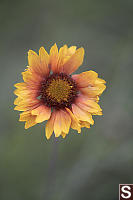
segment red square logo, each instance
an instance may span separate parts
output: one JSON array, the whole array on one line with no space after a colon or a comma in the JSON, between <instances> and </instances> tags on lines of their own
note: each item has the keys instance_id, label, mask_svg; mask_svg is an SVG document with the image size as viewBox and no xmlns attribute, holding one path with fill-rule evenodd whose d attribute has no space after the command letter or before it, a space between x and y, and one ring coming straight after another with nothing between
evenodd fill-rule
<instances>
[{"instance_id":1,"label":"red square logo","mask_svg":"<svg viewBox=\"0 0 133 200\"><path fill-rule=\"evenodd\" d=\"M133 184L119 184L119 200L133 200Z\"/></svg>"}]
</instances>

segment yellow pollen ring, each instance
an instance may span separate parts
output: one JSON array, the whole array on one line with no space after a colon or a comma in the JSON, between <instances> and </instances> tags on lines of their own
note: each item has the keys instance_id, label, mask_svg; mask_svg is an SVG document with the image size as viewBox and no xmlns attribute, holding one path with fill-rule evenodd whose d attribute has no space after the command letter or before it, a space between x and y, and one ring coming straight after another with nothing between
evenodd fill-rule
<instances>
[{"instance_id":1,"label":"yellow pollen ring","mask_svg":"<svg viewBox=\"0 0 133 200\"><path fill-rule=\"evenodd\" d=\"M71 90L72 88L72 87L66 80L58 79L53 79L46 90L46 92L48 95L50 97L54 99L59 103L62 101L67 101Z\"/></svg>"}]
</instances>

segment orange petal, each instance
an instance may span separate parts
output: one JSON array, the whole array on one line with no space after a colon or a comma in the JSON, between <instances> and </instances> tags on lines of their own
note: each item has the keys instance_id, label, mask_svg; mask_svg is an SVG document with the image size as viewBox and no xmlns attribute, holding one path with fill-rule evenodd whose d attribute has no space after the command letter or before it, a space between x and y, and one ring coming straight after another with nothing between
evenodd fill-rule
<instances>
[{"instance_id":1,"label":"orange petal","mask_svg":"<svg viewBox=\"0 0 133 200\"><path fill-rule=\"evenodd\" d=\"M106 82L106 81L100 78L97 78L95 82L95 84L105 84Z\"/></svg>"},{"instance_id":2,"label":"orange petal","mask_svg":"<svg viewBox=\"0 0 133 200\"><path fill-rule=\"evenodd\" d=\"M29 119L26 121L25 125L25 129L27 129L35 125L36 123L36 116L31 115Z\"/></svg>"},{"instance_id":3,"label":"orange petal","mask_svg":"<svg viewBox=\"0 0 133 200\"><path fill-rule=\"evenodd\" d=\"M80 121L81 128L82 127L90 128L90 123L85 121Z\"/></svg>"},{"instance_id":4,"label":"orange petal","mask_svg":"<svg viewBox=\"0 0 133 200\"><path fill-rule=\"evenodd\" d=\"M57 111L55 117L54 125L54 129L55 137L59 137L61 134L62 130L61 127L62 129L61 124L61 116L59 111Z\"/></svg>"},{"instance_id":5,"label":"orange petal","mask_svg":"<svg viewBox=\"0 0 133 200\"><path fill-rule=\"evenodd\" d=\"M58 72L62 72L65 73L64 66L64 65L76 51L76 46L71 46L69 49L66 44L65 46L64 44L64 46L60 48L59 53L58 69Z\"/></svg>"},{"instance_id":6,"label":"orange petal","mask_svg":"<svg viewBox=\"0 0 133 200\"><path fill-rule=\"evenodd\" d=\"M28 86L33 86L35 89L37 85L38 86L39 86L41 81L42 81L42 79L41 75L40 75L37 73L33 71L29 68L27 68L29 69L23 72L22 73L23 78L24 82L28 83L30 85Z\"/></svg>"},{"instance_id":7,"label":"orange petal","mask_svg":"<svg viewBox=\"0 0 133 200\"><path fill-rule=\"evenodd\" d=\"M90 105L89 106L82 103L76 103L77 106L86 111L92 114L95 113L102 111L100 110L102 109L97 109L94 107Z\"/></svg>"},{"instance_id":8,"label":"orange petal","mask_svg":"<svg viewBox=\"0 0 133 200\"><path fill-rule=\"evenodd\" d=\"M15 87L19 89L23 89L27 88L27 84L24 82L20 82L22 83L18 83L14 84L14 88Z\"/></svg>"},{"instance_id":9,"label":"orange petal","mask_svg":"<svg viewBox=\"0 0 133 200\"><path fill-rule=\"evenodd\" d=\"M77 106L78 105L72 104L72 110L74 114L77 119L82 121L86 121L93 125L94 124L94 120L92 119L92 115L86 111Z\"/></svg>"},{"instance_id":10,"label":"orange petal","mask_svg":"<svg viewBox=\"0 0 133 200\"><path fill-rule=\"evenodd\" d=\"M78 131L79 134L81 132L81 128L80 124L78 120L75 116L71 111L70 109L66 108L67 112L70 114L71 120L71 128Z\"/></svg>"},{"instance_id":11,"label":"orange petal","mask_svg":"<svg viewBox=\"0 0 133 200\"><path fill-rule=\"evenodd\" d=\"M26 111L20 114L19 122L20 121L25 121L29 120L31 116L31 112L30 111Z\"/></svg>"},{"instance_id":12,"label":"orange petal","mask_svg":"<svg viewBox=\"0 0 133 200\"><path fill-rule=\"evenodd\" d=\"M78 47L74 46L70 46L72 47L68 48L68 53L67 51L68 56L72 56L76 51L76 48Z\"/></svg>"},{"instance_id":13,"label":"orange petal","mask_svg":"<svg viewBox=\"0 0 133 200\"><path fill-rule=\"evenodd\" d=\"M78 74L72 76L72 77L76 82L79 88L80 86L81 88L84 87L88 87L86 86L94 84L95 80L97 79L98 75L96 72L89 70L91 71L84 72L78 75Z\"/></svg>"},{"instance_id":14,"label":"orange petal","mask_svg":"<svg viewBox=\"0 0 133 200\"><path fill-rule=\"evenodd\" d=\"M71 119L69 114L65 111L61 110L60 112L61 118L62 128L62 132L66 133L67 134L68 134L70 127L71 123Z\"/></svg>"},{"instance_id":15,"label":"orange petal","mask_svg":"<svg viewBox=\"0 0 133 200\"><path fill-rule=\"evenodd\" d=\"M20 121L26 121L25 125L25 129L27 129L35 125L36 123L36 116L33 116L30 111L27 111L20 114L19 122Z\"/></svg>"},{"instance_id":16,"label":"orange petal","mask_svg":"<svg viewBox=\"0 0 133 200\"><path fill-rule=\"evenodd\" d=\"M22 98L21 97L17 97L14 101L14 105L18 105L22 100Z\"/></svg>"},{"instance_id":17,"label":"orange petal","mask_svg":"<svg viewBox=\"0 0 133 200\"><path fill-rule=\"evenodd\" d=\"M98 95L101 95L106 88L107 87L103 84L98 84L98 85L86 87L84 88L80 88L80 90L82 93L83 94L88 96L89 97L94 97Z\"/></svg>"},{"instance_id":18,"label":"orange petal","mask_svg":"<svg viewBox=\"0 0 133 200\"><path fill-rule=\"evenodd\" d=\"M76 46L71 46L69 49L65 44L64 47L65 48L63 54L62 58L62 62L60 64L59 68L59 72L61 72L65 73L64 66L64 65L76 51Z\"/></svg>"},{"instance_id":19,"label":"orange petal","mask_svg":"<svg viewBox=\"0 0 133 200\"><path fill-rule=\"evenodd\" d=\"M48 107L44 105L40 105L40 106L31 111L31 112L33 115L37 115L36 120L37 123L40 123L44 121L49 119L51 114L51 108Z\"/></svg>"},{"instance_id":20,"label":"orange petal","mask_svg":"<svg viewBox=\"0 0 133 200\"><path fill-rule=\"evenodd\" d=\"M37 98L35 102L34 100L29 102L23 101L22 101L18 104L19 105L15 107L14 110L23 111L27 111L32 110L39 106L40 104L40 102Z\"/></svg>"},{"instance_id":21,"label":"orange petal","mask_svg":"<svg viewBox=\"0 0 133 200\"><path fill-rule=\"evenodd\" d=\"M54 128L55 115L55 111L54 113L53 111L50 118L46 124L45 129L46 137L48 140L51 136L53 132Z\"/></svg>"},{"instance_id":22,"label":"orange petal","mask_svg":"<svg viewBox=\"0 0 133 200\"><path fill-rule=\"evenodd\" d=\"M60 48L59 53L59 57L57 67L57 72L62 72L62 67L65 61L65 59L67 56L68 49L67 45L64 45L64 46Z\"/></svg>"},{"instance_id":23,"label":"orange petal","mask_svg":"<svg viewBox=\"0 0 133 200\"><path fill-rule=\"evenodd\" d=\"M62 138L65 138L67 134L63 132L61 134Z\"/></svg>"},{"instance_id":24,"label":"orange petal","mask_svg":"<svg viewBox=\"0 0 133 200\"><path fill-rule=\"evenodd\" d=\"M29 50L28 53L28 59L29 67L30 67L35 71L39 73L41 73L40 68L40 61L39 57L36 52L35 52L31 50Z\"/></svg>"},{"instance_id":25,"label":"orange petal","mask_svg":"<svg viewBox=\"0 0 133 200\"><path fill-rule=\"evenodd\" d=\"M93 115L103 115L102 111L98 111L100 112L93 113Z\"/></svg>"},{"instance_id":26,"label":"orange petal","mask_svg":"<svg viewBox=\"0 0 133 200\"><path fill-rule=\"evenodd\" d=\"M58 54L58 49L56 45L56 44L51 48L50 53L50 61L49 63L53 72L56 73L60 72L64 72L64 67L63 67L64 65L70 58L75 52L76 50L76 46L71 46L69 49L66 44L65 46L64 44L64 46L60 48L59 52Z\"/></svg>"},{"instance_id":27,"label":"orange petal","mask_svg":"<svg viewBox=\"0 0 133 200\"><path fill-rule=\"evenodd\" d=\"M41 69L42 73L46 76L49 74L49 70L48 66L49 62L49 56L47 52L44 48L45 47L41 47L39 50L40 64Z\"/></svg>"},{"instance_id":28,"label":"orange petal","mask_svg":"<svg viewBox=\"0 0 133 200\"><path fill-rule=\"evenodd\" d=\"M60 136L62 132L68 133L69 131L70 126L71 122L71 117L70 119L69 113L68 115L65 111L59 110L60 111L56 111L54 125L54 129L55 137L59 137Z\"/></svg>"},{"instance_id":29,"label":"orange petal","mask_svg":"<svg viewBox=\"0 0 133 200\"><path fill-rule=\"evenodd\" d=\"M15 87L20 90L23 91L24 90L28 90L32 91L40 89L39 88L40 84L35 84L37 83L32 84L32 83L29 84L25 82L20 82L22 83L18 83L14 84L14 88Z\"/></svg>"},{"instance_id":30,"label":"orange petal","mask_svg":"<svg viewBox=\"0 0 133 200\"><path fill-rule=\"evenodd\" d=\"M59 137L62 131L61 128L61 118L60 113L58 110L56 113L54 124L54 129L55 137Z\"/></svg>"},{"instance_id":31,"label":"orange petal","mask_svg":"<svg viewBox=\"0 0 133 200\"><path fill-rule=\"evenodd\" d=\"M58 57L59 58L57 45L55 44L51 47L50 52L50 58L49 63L50 67L55 74L57 70Z\"/></svg>"},{"instance_id":32,"label":"orange petal","mask_svg":"<svg viewBox=\"0 0 133 200\"><path fill-rule=\"evenodd\" d=\"M18 96L23 99L24 98L28 98L28 97L32 98L36 98L38 95L38 90L31 90L27 88L28 89L22 89L24 90L20 89L16 89L14 92L15 95Z\"/></svg>"},{"instance_id":33,"label":"orange petal","mask_svg":"<svg viewBox=\"0 0 133 200\"><path fill-rule=\"evenodd\" d=\"M78 69L78 67L82 64L84 56L84 49L82 48L80 48L77 50L76 51L70 58L70 60L69 58L67 62L65 62L65 64L63 66L63 71L68 74L70 74L74 72L74 71Z\"/></svg>"},{"instance_id":34,"label":"orange petal","mask_svg":"<svg viewBox=\"0 0 133 200\"><path fill-rule=\"evenodd\" d=\"M27 71L22 72L22 74L24 82L26 82L26 83L31 81L32 77L32 74L30 70L25 70Z\"/></svg>"},{"instance_id":35,"label":"orange petal","mask_svg":"<svg viewBox=\"0 0 133 200\"><path fill-rule=\"evenodd\" d=\"M48 61L49 59L47 54L45 50L43 49L45 48L40 48L39 53L39 57L34 51L30 50L29 50L28 54L28 58L29 66L33 71L33 72L37 73L41 76L45 76L47 75L49 71L48 66ZM45 58L45 62L44 60Z\"/></svg>"},{"instance_id":36,"label":"orange petal","mask_svg":"<svg viewBox=\"0 0 133 200\"><path fill-rule=\"evenodd\" d=\"M40 89L40 85L30 83L30 84L23 82L22 83L18 83L14 85L17 89L14 91L14 94L21 97L22 98L26 97L24 96L37 97L38 95L38 90Z\"/></svg>"},{"instance_id":37,"label":"orange petal","mask_svg":"<svg viewBox=\"0 0 133 200\"><path fill-rule=\"evenodd\" d=\"M15 105L24 106L33 105L40 104L40 100L35 98L29 97L31 98L25 98L17 97L15 101L14 102Z\"/></svg>"},{"instance_id":38,"label":"orange petal","mask_svg":"<svg viewBox=\"0 0 133 200\"><path fill-rule=\"evenodd\" d=\"M93 100L91 100L87 97L80 96L80 97L76 99L76 105L83 109L84 110L89 111L87 112L94 113L101 112L102 110L98 104Z\"/></svg>"}]
</instances>

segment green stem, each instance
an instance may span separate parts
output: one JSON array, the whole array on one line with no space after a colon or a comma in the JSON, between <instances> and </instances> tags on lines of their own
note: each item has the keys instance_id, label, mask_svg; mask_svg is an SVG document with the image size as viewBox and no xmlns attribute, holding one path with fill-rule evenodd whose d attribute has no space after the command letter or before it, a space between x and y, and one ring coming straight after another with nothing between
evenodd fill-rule
<instances>
[{"instance_id":1,"label":"green stem","mask_svg":"<svg viewBox=\"0 0 133 200\"><path fill-rule=\"evenodd\" d=\"M50 159L48 167L47 180L45 187L45 192L43 196L43 200L45 199L49 200L52 199L53 195L54 195L56 180L56 170L57 166L58 154L58 139L54 137L53 143L52 144L52 148L51 152Z\"/></svg>"}]
</instances>

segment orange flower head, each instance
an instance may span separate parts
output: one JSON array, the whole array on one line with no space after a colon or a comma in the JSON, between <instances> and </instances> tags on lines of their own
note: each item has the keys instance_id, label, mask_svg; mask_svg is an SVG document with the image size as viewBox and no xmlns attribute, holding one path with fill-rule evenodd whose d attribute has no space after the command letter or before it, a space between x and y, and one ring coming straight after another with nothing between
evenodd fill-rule
<instances>
[{"instance_id":1,"label":"orange flower head","mask_svg":"<svg viewBox=\"0 0 133 200\"><path fill-rule=\"evenodd\" d=\"M61 135L64 139L69 131L70 128L77 130L80 134L82 126L83 127L91 128L89 126L94 124L94 120L92 119L92 115L102 115L102 110L98 104L99 97L106 88L104 80L99 78L97 73L93 71L87 71L80 74L70 75L82 64L84 56L84 49L82 48L77 49L73 46L69 48L65 45L58 50L56 44L51 47L49 55L46 51L42 46L39 51L39 55L33 51L29 49L28 56L28 62L29 64L25 71L22 74L24 82L15 84L16 90L13 92L18 96L13 103L16 105L15 110L23 111L20 115L19 121L25 121L25 127L26 129L33 126L38 123L48 120L45 128L46 138L49 139L54 132L56 138Z\"/></svg>"}]
</instances>

